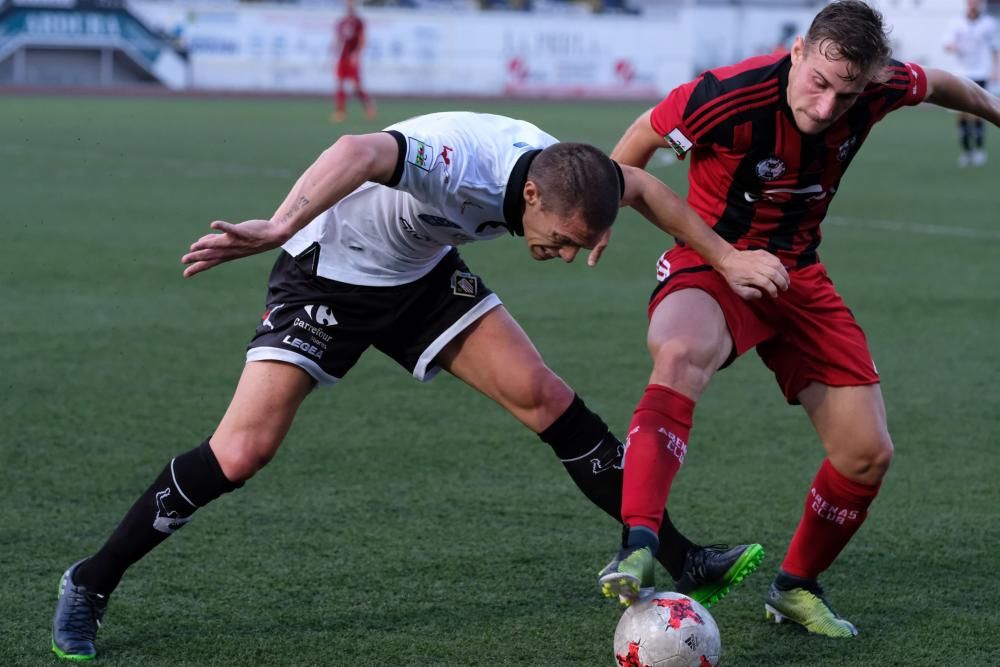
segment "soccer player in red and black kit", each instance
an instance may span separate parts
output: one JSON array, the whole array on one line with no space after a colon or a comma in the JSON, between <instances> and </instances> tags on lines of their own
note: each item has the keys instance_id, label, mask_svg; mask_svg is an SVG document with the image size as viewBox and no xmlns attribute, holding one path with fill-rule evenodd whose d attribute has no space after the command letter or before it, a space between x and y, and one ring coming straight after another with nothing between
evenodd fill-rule
<instances>
[{"instance_id":1,"label":"soccer player in red and black kit","mask_svg":"<svg viewBox=\"0 0 1000 667\"><path fill-rule=\"evenodd\" d=\"M658 264L659 283L649 306L648 345L655 367L631 422L624 466L622 518L629 527L617 556L600 575L605 594L631 596L652 584L652 553L656 551L661 512L686 451L695 404L714 373L753 347L774 374L789 404L802 404L828 454L807 492L804 512L766 601L767 617L795 622L818 634L840 637L856 636L857 628L830 608L817 581L862 524L894 454L877 372L863 333L819 262L820 225L844 173L875 123L892 111L925 101L976 115L1000 126L1000 101L968 79L892 60L881 14L859 0L841 0L824 7L787 56L762 56L710 71L677 88L629 127L612 154L619 163L644 167L656 149L670 147L682 158L691 154L689 204L724 238L740 249L765 249L778 257L789 272L790 288L775 298L740 300L698 255L680 243L663 255Z\"/></svg>"},{"instance_id":2,"label":"soccer player in red and black kit","mask_svg":"<svg viewBox=\"0 0 1000 667\"><path fill-rule=\"evenodd\" d=\"M365 28L364 23L355 11L354 0L347 0L345 5L346 13L336 24L334 30L335 43L333 48L340 51L335 73L336 79L335 110L331 117L332 122L343 122L346 118L346 109L347 95L344 83L349 80L353 82L354 90L364 108L367 117L372 120L376 114L375 102L364 90L360 74L360 57L364 44Z\"/></svg>"}]
</instances>

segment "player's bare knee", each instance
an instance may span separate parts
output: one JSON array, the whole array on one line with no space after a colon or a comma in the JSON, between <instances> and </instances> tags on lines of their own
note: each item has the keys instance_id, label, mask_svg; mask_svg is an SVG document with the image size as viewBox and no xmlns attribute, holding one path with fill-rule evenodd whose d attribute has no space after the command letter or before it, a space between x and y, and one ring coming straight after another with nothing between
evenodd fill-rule
<instances>
[{"instance_id":1,"label":"player's bare knee","mask_svg":"<svg viewBox=\"0 0 1000 667\"><path fill-rule=\"evenodd\" d=\"M850 458L841 462L841 473L850 479L859 483L872 485L880 482L887 472L893 459L894 449L892 442L887 434L873 439L864 445L855 449Z\"/></svg>"},{"instance_id":2,"label":"player's bare knee","mask_svg":"<svg viewBox=\"0 0 1000 667\"><path fill-rule=\"evenodd\" d=\"M218 442L213 438L212 447L223 473L230 481L237 482L246 481L262 468L270 462L277 450L279 442L275 442L275 438L266 435L247 433L228 435L223 442Z\"/></svg>"},{"instance_id":3,"label":"player's bare knee","mask_svg":"<svg viewBox=\"0 0 1000 667\"><path fill-rule=\"evenodd\" d=\"M714 363L712 352L692 345L687 340L674 339L650 344L650 352L653 358L654 366L651 378L653 382L674 388L688 395L699 395L707 385L718 364Z\"/></svg>"},{"instance_id":4,"label":"player's bare knee","mask_svg":"<svg viewBox=\"0 0 1000 667\"><path fill-rule=\"evenodd\" d=\"M892 442L888 435L878 440L869 456L869 470L870 476L875 478L875 481L880 481L885 475L891 465L894 454L894 447Z\"/></svg>"},{"instance_id":5,"label":"player's bare knee","mask_svg":"<svg viewBox=\"0 0 1000 667\"><path fill-rule=\"evenodd\" d=\"M515 391L505 392L506 405L513 415L538 433L555 420L566 408L572 400L574 392L562 379L541 362L528 372L523 374Z\"/></svg>"}]
</instances>

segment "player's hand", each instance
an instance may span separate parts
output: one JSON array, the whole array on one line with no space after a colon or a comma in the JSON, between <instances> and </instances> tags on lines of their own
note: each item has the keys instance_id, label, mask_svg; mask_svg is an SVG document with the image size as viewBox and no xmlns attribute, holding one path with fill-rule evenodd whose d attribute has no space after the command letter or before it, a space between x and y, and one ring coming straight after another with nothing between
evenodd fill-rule
<instances>
[{"instance_id":1,"label":"player's hand","mask_svg":"<svg viewBox=\"0 0 1000 667\"><path fill-rule=\"evenodd\" d=\"M765 293L774 299L780 292L788 289L789 283L788 273L777 257L764 250L755 250L739 251L734 249L721 260L716 268L723 276L734 291L742 298L747 300L759 298Z\"/></svg>"},{"instance_id":2,"label":"player's hand","mask_svg":"<svg viewBox=\"0 0 1000 667\"><path fill-rule=\"evenodd\" d=\"M594 247L590 251L588 257L588 266L596 266L609 242L611 237L612 228L608 227L601 235Z\"/></svg>"},{"instance_id":3,"label":"player's hand","mask_svg":"<svg viewBox=\"0 0 1000 667\"><path fill-rule=\"evenodd\" d=\"M187 265L183 273L184 277L190 277L225 262L267 251L279 246L288 239L270 220L251 220L236 224L216 220L210 224L211 228L222 233L205 235L190 245L190 251L181 258L182 263Z\"/></svg>"}]
</instances>

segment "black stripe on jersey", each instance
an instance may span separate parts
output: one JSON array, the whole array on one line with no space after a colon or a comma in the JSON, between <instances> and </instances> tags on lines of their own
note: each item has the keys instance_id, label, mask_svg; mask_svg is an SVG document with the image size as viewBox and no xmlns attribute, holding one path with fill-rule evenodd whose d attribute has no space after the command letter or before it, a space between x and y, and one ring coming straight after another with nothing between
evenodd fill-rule
<instances>
[{"instance_id":1,"label":"black stripe on jersey","mask_svg":"<svg viewBox=\"0 0 1000 667\"><path fill-rule=\"evenodd\" d=\"M751 121L750 144L754 147L745 153L732 175L732 182L726 195L726 207L713 227L716 232L730 243L735 243L751 229L756 215L756 204L752 197L760 194L765 184L757 175L757 166L761 161L774 156L774 148L777 138L777 119L782 112L778 102L767 107L750 112L749 118L741 118L742 122ZM747 192L742 186L751 183L756 185L754 192ZM734 118L727 121L731 141Z\"/></svg>"},{"instance_id":2,"label":"black stripe on jersey","mask_svg":"<svg viewBox=\"0 0 1000 667\"><path fill-rule=\"evenodd\" d=\"M738 89L714 99L709 103L699 108L696 112L686 119L687 128L693 131L698 127L704 124L714 116L718 116L733 108L762 97L777 94L778 90L778 82L772 79L750 86Z\"/></svg>"},{"instance_id":3,"label":"black stripe on jersey","mask_svg":"<svg viewBox=\"0 0 1000 667\"><path fill-rule=\"evenodd\" d=\"M700 124L699 116L705 112L713 111L716 103L726 104L727 102L741 97L738 90L758 86L748 92L753 93L770 87L766 85L770 79L778 79L780 84L779 72L790 63L790 57L786 57L765 66L744 71L722 80L718 79L712 72L705 72L700 83L693 90L684 109L683 117L686 124L689 120ZM707 127L705 134L709 134L717 124ZM720 98L732 93L737 93L721 101Z\"/></svg>"},{"instance_id":4,"label":"black stripe on jersey","mask_svg":"<svg viewBox=\"0 0 1000 667\"><path fill-rule=\"evenodd\" d=\"M892 109L898 107L901 100L907 96L913 83L910 70L902 62L892 60L888 69L892 73L888 81L873 84L863 93L863 98L869 105L874 100L883 100L882 108ZM869 111L872 115L878 111L872 106ZM869 128L873 123L869 121Z\"/></svg>"},{"instance_id":5,"label":"black stripe on jersey","mask_svg":"<svg viewBox=\"0 0 1000 667\"><path fill-rule=\"evenodd\" d=\"M751 135L749 143L752 148L745 153L733 175L732 185L727 193L727 205L714 227L715 231L728 241L734 243L747 234L755 225L758 205L770 206L758 198L769 185L756 173L762 161L773 157L802 151L801 135L795 126L790 111L782 95L780 99L740 120L751 120ZM794 199L790 204L794 209L782 209L783 216L776 229L768 235L768 245L764 248L771 252L778 250L792 250L802 220L808 210L805 200L797 203ZM773 71L778 81L780 91L787 87L787 77L790 66L790 58L779 60ZM799 162L799 172L804 171L801 166L810 164L809 160L814 157L811 153ZM811 258L805 258L808 263L815 262L815 252ZM754 192L747 191L748 184L754 184Z\"/></svg>"},{"instance_id":6,"label":"black stripe on jersey","mask_svg":"<svg viewBox=\"0 0 1000 667\"><path fill-rule=\"evenodd\" d=\"M792 252L799 250L796 265L800 267L815 263L817 259L815 249L818 244L818 235L815 231L810 243L806 244L806 249L796 248L796 242L803 223L813 207L807 197L791 198L780 207L781 217L776 227L768 236L768 251L777 254L778 251ZM803 188L815 185L816 173L807 168L811 164L828 165L831 157L822 135L815 137L805 135L798 131L793 121L788 121L789 131L783 132L776 150L778 154L793 154L797 152L799 156L799 177L796 181L795 188Z\"/></svg>"},{"instance_id":7,"label":"black stripe on jersey","mask_svg":"<svg viewBox=\"0 0 1000 667\"><path fill-rule=\"evenodd\" d=\"M773 85L752 94L738 96L720 105L709 113L704 115L697 121L688 125L692 138L699 138L709 133L714 127L719 125L730 117L752 109L777 103L779 99L779 93L777 85Z\"/></svg>"},{"instance_id":8,"label":"black stripe on jersey","mask_svg":"<svg viewBox=\"0 0 1000 667\"><path fill-rule=\"evenodd\" d=\"M400 181L404 170L407 147L407 141L403 134L395 130L388 130L387 133L394 137L396 141L398 149L398 154L395 167L391 177L384 185L391 187L396 187Z\"/></svg>"}]
</instances>

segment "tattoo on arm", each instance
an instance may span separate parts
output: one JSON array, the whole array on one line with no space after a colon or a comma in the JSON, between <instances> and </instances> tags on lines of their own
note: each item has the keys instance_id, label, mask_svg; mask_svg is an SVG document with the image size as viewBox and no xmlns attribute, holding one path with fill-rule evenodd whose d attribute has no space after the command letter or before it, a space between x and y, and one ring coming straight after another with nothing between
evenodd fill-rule
<instances>
[{"instance_id":1,"label":"tattoo on arm","mask_svg":"<svg viewBox=\"0 0 1000 667\"><path fill-rule=\"evenodd\" d=\"M284 217L285 221L291 220L294 215L308 205L311 201L306 197L300 195L295 201Z\"/></svg>"}]
</instances>

